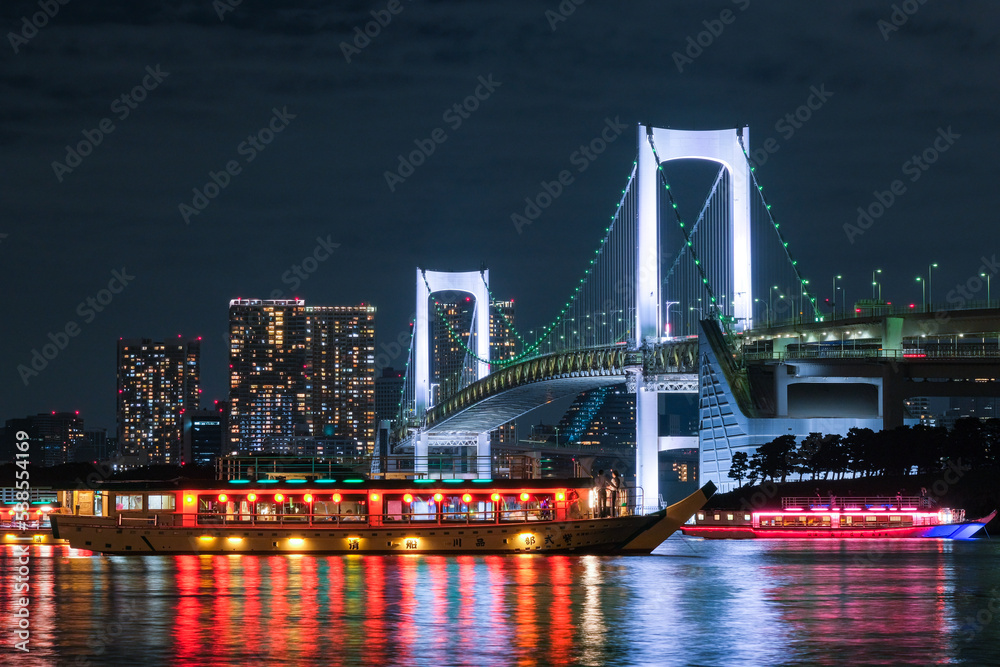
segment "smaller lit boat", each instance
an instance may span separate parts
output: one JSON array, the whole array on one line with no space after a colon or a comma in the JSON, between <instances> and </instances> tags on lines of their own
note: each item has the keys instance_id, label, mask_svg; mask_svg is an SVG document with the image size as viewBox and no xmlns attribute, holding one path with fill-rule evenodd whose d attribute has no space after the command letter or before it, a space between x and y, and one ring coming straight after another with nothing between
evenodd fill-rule
<instances>
[{"instance_id":1,"label":"smaller lit boat","mask_svg":"<svg viewBox=\"0 0 1000 667\"><path fill-rule=\"evenodd\" d=\"M901 538L969 539L996 516L996 511L983 518L966 520L964 510L943 508L932 511L927 498L903 496L889 497L831 497L829 501L814 497L782 498L782 509L716 509L698 510L692 522L680 527L682 534L710 539L797 538L805 539L852 538L876 539Z\"/></svg>"}]
</instances>

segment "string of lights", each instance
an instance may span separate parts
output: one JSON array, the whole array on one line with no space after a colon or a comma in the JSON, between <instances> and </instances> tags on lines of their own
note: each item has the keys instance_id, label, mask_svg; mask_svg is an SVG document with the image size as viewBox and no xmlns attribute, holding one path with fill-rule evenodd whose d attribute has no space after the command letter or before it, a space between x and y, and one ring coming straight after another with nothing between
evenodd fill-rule
<instances>
[{"instance_id":1,"label":"string of lights","mask_svg":"<svg viewBox=\"0 0 1000 667\"><path fill-rule=\"evenodd\" d=\"M806 286L808 282L801 274L797 266L797 261L793 258L786 241L781 233L779 224L775 219L771 211L771 207L756 176L756 170L745 147L742 131L737 134L739 144L749 167L751 179L764 205L765 210L787 258L804 295L809 301L813 309L815 321L822 321L823 317L819 310L816 297L810 293Z\"/></svg>"},{"instance_id":2,"label":"string of lights","mask_svg":"<svg viewBox=\"0 0 1000 667\"><path fill-rule=\"evenodd\" d=\"M632 186L637 168L637 160L634 160L627 184L616 207L615 214L611 216L612 223L607 227L598 247L574 290L554 320L542 329L540 335L529 345L513 324L507 321L510 329L525 346L521 352L507 359L492 360L482 359L469 347L447 319L437 302L434 303L436 313L448 332L450 338L475 360L501 368L514 364L529 358L537 352L542 343L546 341L563 321L567 312L577 302L593 271L595 263L607 245L610 239ZM425 274L422 273L425 284L430 292L430 286ZM495 297L489 291L490 299Z\"/></svg>"}]
</instances>

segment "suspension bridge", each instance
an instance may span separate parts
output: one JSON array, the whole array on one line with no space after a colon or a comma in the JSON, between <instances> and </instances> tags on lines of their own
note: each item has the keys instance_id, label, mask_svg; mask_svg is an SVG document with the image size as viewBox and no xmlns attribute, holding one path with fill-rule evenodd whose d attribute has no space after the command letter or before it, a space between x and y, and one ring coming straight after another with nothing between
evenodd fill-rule
<instances>
[{"instance_id":1,"label":"suspension bridge","mask_svg":"<svg viewBox=\"0 0 1000 667\"><path fill-rule=\"evenodd\" d=\"M489 288L489 270L453 273L416 269L416 311L393 451L413 453L417 473L426 473L428 452L462 448L476 452L474 476L491 476L489 431L543 404L593 388L623 383L636 395L635 486L650 507L658 496L658 393L699 394L703 469L706 461L706 439L712 443L715 482L725 477L733 450L753 444L753 375L745 372L744 342L754 339L755 325L770 329L778 319L791 319L800 329L817 328L795 340L798 345L828 339L827 327L843 341L844 324L827 326L809 281L801 272L748 155L749 127L698 132L637 126L637 155L592 256L582 259L580 278L550 323L525 335L499 310L489 308L497 300ZM465 355L455 378L432 382L432 325ZM704 192L679 194L671 181L689 160L712 165L713 178L704 178ZM473 303L469 320L460 324L434 294L465 293ZM518 343L491 359L490 322ZM901 328L882 321L881 348L903 350ZM777 333L767 354L786 354L785 334Z\"/></svg>"}]
</instances>

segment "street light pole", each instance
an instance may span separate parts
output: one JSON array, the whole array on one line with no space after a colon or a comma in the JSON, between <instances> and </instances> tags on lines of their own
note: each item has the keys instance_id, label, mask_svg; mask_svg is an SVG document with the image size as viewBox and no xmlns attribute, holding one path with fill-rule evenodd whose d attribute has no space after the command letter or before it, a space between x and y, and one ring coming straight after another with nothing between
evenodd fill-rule
<instances>
[{"instance_id":1,"label":"street light pole","mask_svg":"<svg viewBox=\"0 0 1000 667\"><path fill-rule=\"evenodd\" d=\"M932 269L938 267L938 263L931 263L928 267L927 289L928 309L930 311L933 307L932 284Z\"/></svg>"},{"instance_id":2,"label":"street light pole","mask_svg":"<svg viewBox=\"0 0 1000 667\"><path fill-rule=\"evenodd\" d=\"M876 285L878 288L878 297L879 301L881 297L880 292L881 288L880 284L876 281L876 274L880 274L882 271L881 269L877 269L873 271L872 279L873 295L873 301L876 300Z\"/></svg>"},{"instance_id":3,"label":"street light pole","mask_svg":"<svg viewBox=\"0 0 1000 667\"><path fill-rule=\"evenodd\" d=\"M777 285L769 288L769 301L768 299L769 307L769 312L768 316L769 320L769 327L770 325L770 319L771 315L769 314L773 312L773 290L778 289Z\"/></svg>"},{"instance_id":4,"label":"street light pole","mask_svg":"<svg viewBox=\"0 0 1000 667\"><path fill-rule=\"evenodd\" d=\"M989 308L991 299L990 290L990 284L991 274L985 273L981 273L980 276L986 278L987 286L987 308Z\"/></svg>"},{"instance_id":5,"label":"street light pole","mask_svg":"<svg viewBox=\"0 0 1000 667\"><path fill-rule=\"evenodd\" d=\"M665 312L666 325L666 329L668 336L671 335L670 319L669 314L671 305L677 305L681 302L677 301L667 301L665 305L666 305Z\"/></svg>"},{"instance_id":6,"label":"street light pole","mask_svg":"<svg viewBox=\"0 0 1000 667\"><path fill-rule=\"evenodd\" d=\"M836 275L833 279L833 287L831 297L834 299L833 304L833 319L836 319L837 301L836 295L837 289L837 280L842 279L842 275Z\"/></svg>"},{"instance_id":7,"label":"street light pole","mask_svg":"<svg viewBox=\"0 0 1000 667\"><path fill-rule=\"evenodd\" d=\"M927 309L926 284L920 276L916 276L916 281L920 283L922 290L922 294L923 308L926 313Z\"/></svg>"}]
</instances>

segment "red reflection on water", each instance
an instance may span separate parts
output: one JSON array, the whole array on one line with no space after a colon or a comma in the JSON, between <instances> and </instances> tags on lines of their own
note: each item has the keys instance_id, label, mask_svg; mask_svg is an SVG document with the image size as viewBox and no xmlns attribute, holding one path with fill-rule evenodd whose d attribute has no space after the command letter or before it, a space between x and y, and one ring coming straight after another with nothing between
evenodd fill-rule
<instances>
[{"instance_id":1,"label":"red reflection on water","mask_svg":"<svg viewBox=\"0 0 1000 667\"><path fill-rule=\"evenodd\" d=\"M223 636L228 637L238 636L229 633L235 627L231 614L231 590L229 557L221 555L210 556L206 563L212 574L212 583L214 583L212 622L213 627L218 628L220 632L226 632Z\"/></svg>"},{"instance_id":2,"label":"red reflection on water","mask_svg":"<svg viewBox=\"0 0 1000 667\"><path fill-rule=\"evenodd\" d=\"M532 654L538 646L539 637L538 618L538 611L536 607L536 593L535 588L537 580L536 562L538 558L531 556L516 556L515 561L516 598L514 605L517 630L515 637L515 644L518 648L517 655L518 659L517 664L534 664L535 660Z\"/></svg>"},{"instance_id":3,"label":"red reflection on water","mask_svg":"<svg viewBox=\"0 0 1000 667\"><path fill-rule=\"evenodd\" d=\"M238 562L243 574L242 590L243 598L243 610L241 624L241 629L249 650L257 655L262 653L263 639L267 633L265 623L270 625L270 618L266 618L262 612L261 591L260 559L256 557L241 557Z\"/></svg>"},{"instance_id":4,"label":"red reflection on water","mask_svg":"<svg viewBox=\"0 0 1000 667\"><path fill-rule=\"evenodd\" d=\"M811 542L801 562L783 564L780 570L769 572L779 582L766 591L772 599L781 603L779 608L792 636L808 637L809 651L829 656L836 655L838 648L850 647L853 654L863 654L876 661L891 660L894 655L922 655L928 664L947 660L946 645L928 647L929 636L948 636L946 610L943 602L949 595L945 590L949 580L941 541L905 540L874 540L865 542ZM941 592L935 597L925 595L930 586ZM845 619L850 619L851 632L845 635Z\"/></svg>"},{"instance_id":5,"label":"red reflection on water","mask_svg":"<svg viewBox=\"0 0 1000 667\"><path fill-rule=\"evenodd\" d=\"M476 610L478 598L476 587L476 559L471 556L460 556L455 559L458 567L458 589L459 603L457 630L457 640L463 651L474 652L481 630L477 625Z\"/></svg>"},{"instance_id":6,"label":"red reflection on water","mask_svg":"<svg viewBox=\"0 0 1000 667\"><path fill-rule=\"evenodd\" d=\"M177 570L176 581L179 596L173 633L177 654L180 661L193 661L201 655L200 616L199 590L200 568L199 556L175 556L174 561Z\"/></svg>"},{"instance_id":7,"label":"red reflection on water","mask_svg":"<svg viewBox=\"0 0 1000 667\"><path fill-rule=\"evenodd\" d=\"M328 592L328 617L336 622L338 631L328 632L328 638L333 644L331 654L338 655L342 652L345 639L344 634L340 625L342 621L344 609L344 591L345 565L344 558L340 556L332 556L328 558L329 569L326 584Z\"/></svg>"},{"instance_id":8,"label":"red reflection on water","mask_svg":"<svg viewBox=\"0 0 1000 667\"><path fill-rule=\"evenodd\" d=\"M429 577L429 584L431 596L431 602L424 611L437 619L446 619L450 618L448 599L446 594L448 590L448 573L447 568L451 559L443 556L427 556L426 561L426 571ZM447 623L433 622L435 623L424 624L423 630L431 635L425 639L435 651L441 650L452 637Z\"/></svg>"},{"instance_id":9,"label":"red reflection on water","mask_svg":"<svg viewBox=\"0 0 1000 667\"><path fill-rule=\"evenodd\" d=\"M399 585L400 603L400 613L399 624L397 628L398 636L397 648L398 654L396 663L412 664L413 659L411 648L416 645L417 638L416 625L419 621L416 594L418 579L417 569L420 563L419 557L413 556L404 556L398 566L400 571Z\"/></svg>"},{"instance_id":10,"label":"red reflection on water","mask_svg":"<svg viewBox=\"0 0 1000 667\"><path fill-rule=\"evenodd\" d=\"M572 566L567 556L549 556L547 564L551 580L550 591L552 598L551 608L545 611L549 618L549 630L548 634L550 654L549 663L553 665L570 665L570 657L575 629L572 620L571 591L573 583Z\"/></svg>"},{"instance_id":11,"label":"red reflection on water","mask_svg":"<svg viewBox=\"0 0 1000 667\"><path fill-rule=\"evenodd\" d=\"M289 639L288 629L289 619L288 556L275 555L266 558L265 567L265 574L271 583L271 589L268 596L270 602L269 625L267 654L273 656L287 656L289 649L288 643Z\"/></svg>"},{"instance_id":12,"label":"red reflection on water","mask_svg":"<svg viewBox=\"0 0 1000 667\"><path fill-rule=\"evenodd\" d=\"M386 612L385 593L385 572L383 556L366 556L362 562L364 566L366 587L365 594L365 617L363 625L368 641L368 657L372 664L385 664L385 648L389 639L386 634L385 616Z\"/></svg>"},{"instance_id":13,"label":"red reflection on water","mask_svg":"<svg viewBox=\"0 0 1000 667\"><path fill-rule=\"evenodd\" d=\"M298 569L299 595L295 596L295 618L300 619L292 631L296 637L296 648L299 658L318 658L317 643L317 630L313 622L318 608L317 595L319 589L316 567L317 563L314 557L295 557L294 562Z\"/></svg>"}]
</instances>

